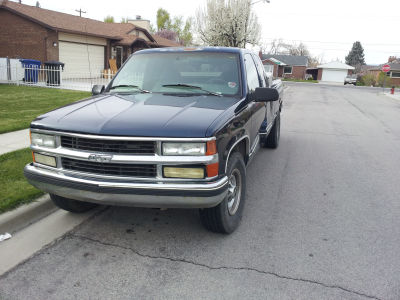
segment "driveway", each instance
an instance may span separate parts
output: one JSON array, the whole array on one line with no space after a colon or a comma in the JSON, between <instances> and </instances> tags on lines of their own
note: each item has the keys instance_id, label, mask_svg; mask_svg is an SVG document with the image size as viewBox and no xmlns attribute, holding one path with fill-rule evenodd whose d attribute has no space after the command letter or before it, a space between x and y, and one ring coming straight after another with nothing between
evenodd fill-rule
<instances>
[{"instance_id":1,"label":"driveway","mask_svg":"<svg viewBox=\"0 0 400 300\"><path fill-rule=\"evenodd\" d=\"M376 90L305 84L289 84L283 109L281 143L277 150L261 149L248 168L247 201L241 226L234 234L227 236L206 232L200 224L197 210L161 210L113 207L104 209L74 230L0 278L0 299L52 299L147 299L162 298L255 299L400 299L400 180L400 101L378 94Z\"/></svg>"}]
</instances>

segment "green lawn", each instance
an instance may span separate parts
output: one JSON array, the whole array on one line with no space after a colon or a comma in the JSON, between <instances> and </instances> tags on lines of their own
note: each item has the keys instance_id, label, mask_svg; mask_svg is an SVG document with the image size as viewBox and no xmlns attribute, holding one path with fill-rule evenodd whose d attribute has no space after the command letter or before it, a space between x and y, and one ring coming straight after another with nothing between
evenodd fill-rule
<instances>
[{"instance_id":1,"label":"green lawn","mask_svg":"<svg viewBox=\"0 0 400 300\"><path fill-rule=\"evenodd\" d=\"M281 80L285 81L300 82L314 83L318 83L318 81L316 80L309 80L297 79L285 78Z\"/></svg>"},{"instance_id":2,"label":"green lawn","mask_svg":"<svg viewBox=\"0 0 400 300\"><path fill-rule=\"evenodd\" d=\"M0 133L3 133L28 128L31 121L40 115L56 108L84 98L90 96L89 92L76 91L47 88L32 87L26 86L6 85L0 84Z\"/></svg>"},{"instance_id":3,"label":"green lawn","mask_svg":"<svg viewBox=\"0 0 400 300\"><path fill-rule=\"evenodd\" d=\"M23 168L27 163L32 162L32 158L30 148L24 149L0 155L0 213L10 210L22 204L31 202L39 196L44 193L30 185L26 180L23 174Z\"/></svg>"}]
</instances>

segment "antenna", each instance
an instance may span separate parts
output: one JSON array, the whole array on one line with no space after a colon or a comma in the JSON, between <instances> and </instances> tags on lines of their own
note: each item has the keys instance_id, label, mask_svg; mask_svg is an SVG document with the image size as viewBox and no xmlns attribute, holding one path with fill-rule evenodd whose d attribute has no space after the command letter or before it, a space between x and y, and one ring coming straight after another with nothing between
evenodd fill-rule
<instances>
[{"instance_id":1,"label":"antenna","mask_svg":"<svg viewBox=\"0 0 400 300\"><path fill-rule=\"evenodd\" d=\"M86 11L82 11L81 7L79 10L74 10L77 12L79 12L79 16L81 17L82 13L86 13Z\"/></svg>"}]
</instances>

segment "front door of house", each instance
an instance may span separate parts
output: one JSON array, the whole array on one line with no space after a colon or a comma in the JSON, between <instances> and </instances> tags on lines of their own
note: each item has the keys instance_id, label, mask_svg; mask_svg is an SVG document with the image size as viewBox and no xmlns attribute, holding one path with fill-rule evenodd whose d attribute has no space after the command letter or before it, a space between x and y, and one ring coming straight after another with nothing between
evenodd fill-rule
<instances>
[{"instance_id":1,"label":"front door of house","mask_svg":"<svg viewBox=\"0 0 400 300\"><path fill-rule=\"evenodd\" d=\"M118 70L122 65L123 63L123 48L119 46L117 46L116 49L116 62Z\"/></svg>"}]
</instances>

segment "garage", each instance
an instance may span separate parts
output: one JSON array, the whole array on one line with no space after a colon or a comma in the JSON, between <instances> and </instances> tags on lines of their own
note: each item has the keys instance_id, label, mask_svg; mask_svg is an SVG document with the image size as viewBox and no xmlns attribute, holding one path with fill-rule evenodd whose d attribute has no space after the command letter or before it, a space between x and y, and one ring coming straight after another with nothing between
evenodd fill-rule
<instances>
[{"instance_id":1,"label":"garage","mask_svg":"<svg viewBox=\"0 0 400 300\"><path fill-rule=\"evenodd\" d=\"M60 41L59 44L59 60L65 64L63 78L80 78L97 77L104 69L104 61L105 51L104 46L97 45L93 45L70 42Z\"/></svg>"},{"instance_id":2,"label":"garage","mask_svg":"<svg viewBox=\"0 0 400 300\"><path fill-rule=\"evenodd\" d=\"M343 82L347 74L347 70L341 70L329 69L325 69L322 74L322 81L339 82Z\"/></svg>"},{"instance_id":3,"label":"garage","mask_svg":"<svg viewBox=\"0 0 400 300\"><path fill-rule=\"evenodd\" d=\"M349 73L349 70L354 70L354 67L348 65L337 61L336 62L332 62L318 66L318 80L320 80L326 82L338 82L343 83L345 78Z\"/></svg>"}]
</instances>

